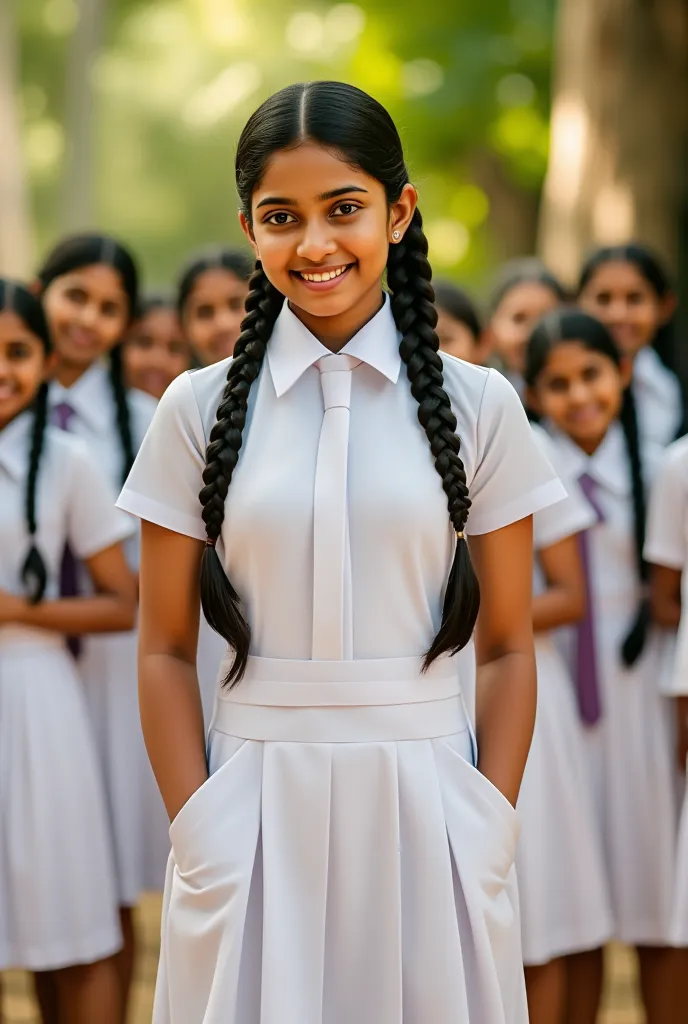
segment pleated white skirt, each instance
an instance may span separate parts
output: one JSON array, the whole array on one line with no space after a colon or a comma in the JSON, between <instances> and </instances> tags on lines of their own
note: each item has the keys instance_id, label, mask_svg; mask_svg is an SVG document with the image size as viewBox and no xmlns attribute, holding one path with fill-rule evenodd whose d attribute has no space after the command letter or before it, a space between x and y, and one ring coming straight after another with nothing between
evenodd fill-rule
<instances>
[{"instance_id":1,"label":"pleated white skirt","mask_svg":"<svg viewBox=\"0 0 688 1024\"><path fill-rule=\"evenodd\" d=\"M106 792L111 829L113 833L119 904L123 906L134 906L143 891L163 889L166 862L169 855L168 819L147 756L140 723L137 678L137 631L85 637L78 668L83 680Z\"/></svg>"},{"instance_id":2,"label":"pleated white skirt","mask_svg":"<svg viewBox=\"0 0 688 1024\"><path fill-rule=\"evenodd\" d=\"M516 860L520 900L524 963L528 965L544 964L557 957L600 947L613 935L613 923L602 848L591 791L590 767L586 762L586 752L571 681L562 657L550 639L542 636L536 640L538 695L536 725L517 806L522 825Z\"/></svg>"},{"instance_id":3,"label":"pleated white skirt","mask_svg":"<svg viewBox=\"0 0 688 1024\"><path fill-rule=\"evenodd\" d=\"M0 629L0 969L19 967L31 970L46 970L95 961L116 952L121 945L114 866L101 777L82 688L72 660L59 637L35 631L7 628Z\"/></svg>"},{"instance_id":4,"label":"pleated white skirt","mask_svg":"<svg viewBox=\"0 0 688 1024\"><path fill-rule=\"evenodd\" d=\"M516 811L473 765L473 744L458 687L456 666L446 660L421 678L417 659L346 662L291 662L251 658L246 678L232 691L219 694L210 739L210 778L189 800L171 826L172 849L164 898L161 957L154 1012L155 1024L461 1024L523 1024L527 1021L514 861L518 827Z\"/></svg>"}]
</instances>

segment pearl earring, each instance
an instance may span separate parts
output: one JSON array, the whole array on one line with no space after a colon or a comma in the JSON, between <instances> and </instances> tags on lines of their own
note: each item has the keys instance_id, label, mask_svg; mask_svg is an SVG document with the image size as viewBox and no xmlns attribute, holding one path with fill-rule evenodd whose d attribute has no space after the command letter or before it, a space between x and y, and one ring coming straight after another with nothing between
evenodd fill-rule
<instances>
[{"instance_id":1,"label":"pearl earring","mask_svg":"<svg viewBox=\"0 0 688 1024\"><path fill-rule=\"evenodd\" d=\"M394 230L392 234L393 240L397 241L401 238L401 234L399 230Z\"/></svg>"}]
</instances>

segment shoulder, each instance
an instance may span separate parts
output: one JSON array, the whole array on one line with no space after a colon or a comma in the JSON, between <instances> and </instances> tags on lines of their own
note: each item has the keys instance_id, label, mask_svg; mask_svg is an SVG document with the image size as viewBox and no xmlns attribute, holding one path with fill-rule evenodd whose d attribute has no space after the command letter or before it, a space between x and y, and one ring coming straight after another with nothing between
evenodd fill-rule
<instances>
[{"instance_id":1,"label":"shoulder","mask_svg":"<svg viewBox=\"0 0 688 1024\"><path fill-rule=\"evenodd\" d=\"M54 427L48 427L46 431L42 460L45 460L46 466L50 471L50 477L60 482L68 491L77 478L92 477L99 477L102 473L92 453L90 445L85 438L65 432Z\"/></svg>"},{"instance_id":2,"label":"shoulder","mask_svg":"<svg viewBox=\"0 0 688 1024\"><path fill-rule=\"evenodd\" d=\"M173 421L177 431L192 438L199 450L204 450L208 438L216 419L217 409L221 400L231 359L226 359L219 363L199 369L184 372L171 383L158 403L153 422L153 429L166 430Z\"/></svg>"},{"instance_id":3,"label":"shoulder","mask_svg":"<svg viewBox=\"0 0 688 1024\"><path fill-rule=\"evenodd\" d=\"M131 414L136 428L139 433L143 434L152 420L158 404L157 400L150 395L135 388L130 388L127 392L127 398Z\"/></svg>"},{"instance_id":4,"label":"shoulder","mask_svg":"<svg viewBox=\"0 0 688 1024\"><path fill-rule=\"evenodd\" d=\"M672 443L663 451L662 458L662 467L673 471L684 474L688 477L688 436L685 436Z\"/></svg>"},{"instance_id":5,"label":"shoulder","mask_svg":"<svg viewBox=\"0 0 688 1024\"><path fill-rule=\"evenodd\" d=\"M475 427L480 420L483 424L503 415L507 416L514 414L520 418L526 418L520 398L511 383L498 370L469 363L440 352L443 363L445 387L460 425L465 429Z\"/></svg>"}]
</instances>

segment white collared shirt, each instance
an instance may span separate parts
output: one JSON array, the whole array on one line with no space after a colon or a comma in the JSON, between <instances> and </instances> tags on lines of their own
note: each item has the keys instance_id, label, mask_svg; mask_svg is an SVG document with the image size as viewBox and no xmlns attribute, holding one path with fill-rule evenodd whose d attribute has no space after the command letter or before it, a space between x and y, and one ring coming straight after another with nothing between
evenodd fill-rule
<instances>
[{"instance_id":1,"label":"white collared shirt","mask_svg":"<svg viewBox=\"0 0 688 1024\"><path fill-rule=\"evenodd\" d=\"M455 546L446 500L399 354L399 337L388 302L341 351L363 360L353 372L349 442L348 519L352 570L353 658L411 657L425 651L440 625L443 596ZM244 602L252 631L252 653L263 657L302 659L311 658L313 582L313 508L316 459L324 414L320 375L314 363L328 352L285 305L276 323L260 375L251 390L240 458L229 491L218 553ZM503 527L565 497L563 487L535 442L517 395L501 374L443 355L445 386L455 411L472 505L466 532L480 535ZM230 365L227 361L180 376L163 397L118 503L125 510L176 532L203 540L205 535L198 495L203 485L204 454Z\"/></svg>"},{"instance_id":2,"label":"white collared shirt","mask_svg":"<svg viewBox=\"0 0 688 1024\"><path fill-rule=\"evenodd\" d=\"M639 427L642 436L652 442L665 446L671 443L676 437L683 420L683 403L681 389L678 379L663 363L655 350L648 346L639 351L634 362L632 390L637 404Z\"/></svg>"},{"instance_id":3,"label":"white collared shirt","mask_svg":"<svg viewBox=\"0 0 688 1024\"><path fill-rule=\"evenodd\" d=\"M57 429L49 428L45 434L36 491L37 532L35 542L42 555L48 574L47 598L57 597L59 589L59 570L66 541L78 558L85 559L124 539L132 533L134 526L130 518L121 514L114 506L115 496L107 480L81 440L67 436ZM26 523L26 487L33 416L26 411L0 431L0 588L15 594L23 593L21 570L31 542Z\"/></svg>"},{"instance_id":4,"label":"white collared shirt","mask_svg":"<svg viewBox=\"0 0 688 1024\"><path fill-rule=\"evenodd\" d=\"M51 382L49 394L50 409L62 402L68 402L76 412L69 425L69 432L84 439L111 481L112 486L118 492L121 486L123 469L123 456L116 419L116 410L108 375L107 364L97 361L68 388L56 381ZM127 394L131 418L131 426L135 452L137 450L153 417L157 404L154 398L136 389L129 389Z\"/></svg>"}]
</instances>

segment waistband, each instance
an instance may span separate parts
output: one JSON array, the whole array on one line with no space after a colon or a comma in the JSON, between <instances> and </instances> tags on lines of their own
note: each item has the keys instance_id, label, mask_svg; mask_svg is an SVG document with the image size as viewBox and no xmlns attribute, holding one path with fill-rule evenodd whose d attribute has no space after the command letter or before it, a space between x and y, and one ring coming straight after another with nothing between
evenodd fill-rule
<instances>
[{"instance_id":1,"label":"waistband","mask_svg":"<svg viewBox=\"0 0 688 1024\"><path fill-rule=\"evenodd\" d=\"M0 626L0 650L20 649L25 650L65 649L65 640L64 635L50 631L16 625Z\"/></svg>"},{"instance_id":2,"label":"waistband","mask_svg":"<svg viewBox=\"0 0 688 1024\"><path fill-rule=\"evenodd\" d=\"M267 741L317 742L358 742L424 739L453 735L469 727L459 683L458 665L453 659L445 658L435 662L425 674L421 674L421 658L382 659L351 661L302 661L249 657L245 677L234 688L218 690L211 728L239 738Z\"/></svg>"}]
</instances>

